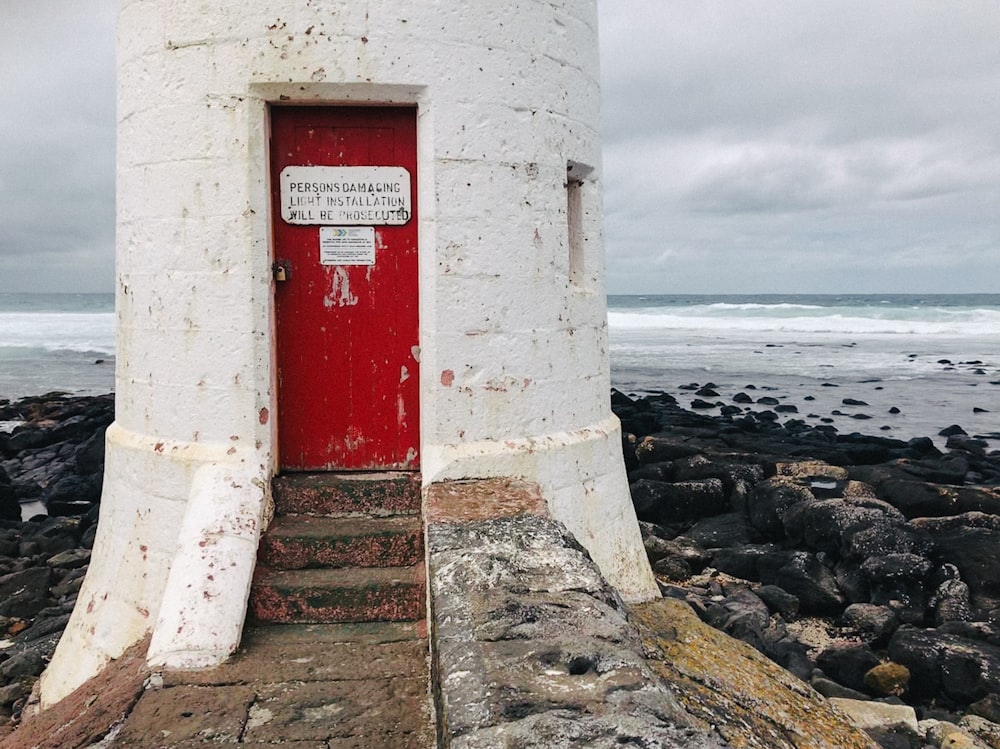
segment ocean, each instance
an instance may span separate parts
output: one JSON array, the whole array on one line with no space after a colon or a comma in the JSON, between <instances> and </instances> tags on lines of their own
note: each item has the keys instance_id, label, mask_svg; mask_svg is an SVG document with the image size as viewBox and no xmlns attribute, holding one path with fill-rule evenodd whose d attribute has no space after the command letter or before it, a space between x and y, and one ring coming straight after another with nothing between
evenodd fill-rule
<instances>
[{"instance_id":1,"label":"ocean","mask_svg":"<svg viewBox=\"0 0 1000 749\"><path fill-rule=\"evenodd\" d=\"M609 327L612 385L626 393L668 392L689 408L696 398L709 403L733 404L732 397L741 391L755 399L770 396L798 410L781 416L782 421L796 417L810 424L830 423L843 433L858 432L907 439L923 436L935 437L944 428L957 423L969 434L986 437L991 448L1000 447L1000 294L961 295L642 295L609 297ZM695 397L691 385L714 384L718 397ZM746 407L757 410L774 407L754 404ZM718 406L703 413L719 413Z\"/></svg>"},{"instance_id":2,"label":"ocean","mask_svg":"<svg viewBox=\"0 0 1000 749\"><path fill-rule=\"evenodd\" d=\"M1000 295L647 295L609 296L608 308L612 385L630 393L668 392L689 407L696 397L706 402L731 404L733 395L743 391L754 398L769 396L798 410L780 418L832 424L842 432L861 432L902 438L932 436L953 423L988 439L991 448L1000 448ZM108 393L114 389L115 319L113 294L30 294L0 293L0 398L12 399L55 391L82 394ZM714 384L718 397L695 396L691 385ZM753 404L755 411L772 407ZM847 405L845 399L867 405ZM719 413L717 406L704 413Z\"/></svg>"},{"instance_id":3,"label":"ocean","mask_svg":"<svg viewBox=\"0 0 1000 749\"><path fill-rule=\"evenodd\" d=\"M115 319L113 294L48 294L0 293L0 398L13 399L56 391L78 394L102 394L114 390Z\"/></svg>"}]
</instances>

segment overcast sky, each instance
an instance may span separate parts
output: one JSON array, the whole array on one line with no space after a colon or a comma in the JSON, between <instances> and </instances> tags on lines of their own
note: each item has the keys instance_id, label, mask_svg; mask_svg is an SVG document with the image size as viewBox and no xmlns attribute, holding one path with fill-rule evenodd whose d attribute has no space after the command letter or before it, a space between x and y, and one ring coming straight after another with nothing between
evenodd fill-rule
<instances>
[{"instance_id":1,"label":"overcast sky","mask_svg":"<svg viewBox=\"0 0 1000 749\"><path fill-rule=\"evenodd\" d=\"M1000 292L1000 2L994 0L781 1L771 0L604 0L600 3L604 107L605 236L610 293ZM0 110L0 291L109 291L113 290L114 182L114 28L117 0L0 0L0 61L4 93Z\"/></svg>"}]
</instances>

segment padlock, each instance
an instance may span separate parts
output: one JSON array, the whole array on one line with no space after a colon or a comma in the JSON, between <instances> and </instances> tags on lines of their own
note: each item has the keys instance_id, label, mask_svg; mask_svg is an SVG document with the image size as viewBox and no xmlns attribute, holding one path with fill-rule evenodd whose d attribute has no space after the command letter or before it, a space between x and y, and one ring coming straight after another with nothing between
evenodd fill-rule
<instances>
[{"instance_id":1,"label":"padlock","mask_svg":"<svg viewBox=\"0 0 1000 749\"><path fill-rule=\"evenodd\" d=\"M272 268L274 280L277 282L284 282L290 279L290 262L287 260L279 260L274 263Z\"/></svg>"}]
</instances>

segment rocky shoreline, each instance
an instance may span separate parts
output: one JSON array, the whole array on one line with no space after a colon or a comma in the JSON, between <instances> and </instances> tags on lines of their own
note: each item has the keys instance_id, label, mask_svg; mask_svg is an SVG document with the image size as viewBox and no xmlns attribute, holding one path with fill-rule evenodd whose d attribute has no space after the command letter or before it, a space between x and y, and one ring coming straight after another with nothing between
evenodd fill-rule
<instances>
[{"instance_id":1,"label":"rocky shoreline","mask_svg":"<svg viewBox=\"0 0 1000 749\"><path fill-rule=\"evenodd\" d=\"M838 703L878 716L868 730L883 747L1000 746L1000 554L1000 453L956 426L947 430L947 449L940 451L928 437L906 441L840 432L828 425L810 426L795 418L782 424L776 410L754 411L742 404L760 401L743 392L716 417L684 409L667 393L633 398L615 391L612 406L622 421L630 486L648 555L664 595L686 601L707 623L752 646ZM704 397L714 397L711 383L691 386Z\"/></svg>"},{"instance_id":2,"label":"rocky shoreline","mask_svg":"<svg viewBox=\"0 0 1000 749\"><path fill-rule=\"evenodd\" d=\"M67 623L88 566L96 530L104 460L104 434L114 415L114 396L70 396L52 393L0 404L0 420L13 426L12 431L0 434L0 716L17 718L39 675L48 662Z\"/></svg>"},{"instance_id":3,"label":"rocky shoreline","mask_svg":"<svg viewBox=\"0 0 1000 749\"><path fill-rule=\"evenodd\" d=\"M952 428L942 451L928 437L906 441L839 432L828 425L811 426L793 419L781 423L775 411L750 411L740 403L713 417L683 408L667 393L633 397L614 392L611 402L623 425L626 466L647 552L665 596L686 602L704 622L748 644L851 713L883 747L1000 747L1000 466L1000 455L987 441ZM0 405L0 421L21 423L0 437L0 713L16 719L69 618L88 563L96 529L103 468L104 433L113 418L113 396L81 397L52 394ZM696 388L708 394L711 383Z\"/></svg>"}]
</instances>

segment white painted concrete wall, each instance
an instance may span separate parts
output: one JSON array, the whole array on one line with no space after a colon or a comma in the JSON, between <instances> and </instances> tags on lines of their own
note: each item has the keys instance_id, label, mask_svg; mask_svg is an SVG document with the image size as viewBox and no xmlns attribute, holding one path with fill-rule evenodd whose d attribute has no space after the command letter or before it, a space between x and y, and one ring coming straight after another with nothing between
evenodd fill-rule
<instances>
[{"instance_id":1,"label":"white painted concrete wall","mask_svg":"<svg viewBox=\"0 0 1000 749\"><path fill-rule=\"evenodd\" d=\"M418 0L278 0L226 4L209 0L122 0L119 23L117 424L109 431L104 497L95 556L68 629L42 682L43 702L55 702L150 630L154 630L152 661L174 665L206 665L223 659L237 644L257 537L266 520L275 443L267 133L267 103L404 103L418 106L420 288L423 481L503 475L521 475L540 484L554 516L567 524L627 599L656 596L629 499L621 458L619 425L610 412L601 226L598 62L595 0L499 0L441 3ZM585 240L577 283L570 283L565 181L570 161L592 167L581 189ZM212 544L233 562L222 601L210 573L221 557L191 553Z\"/></svg>"}]
</instances>

